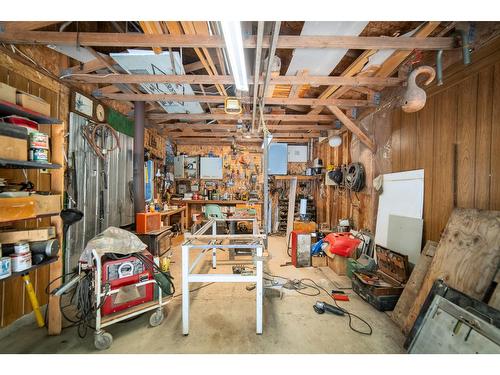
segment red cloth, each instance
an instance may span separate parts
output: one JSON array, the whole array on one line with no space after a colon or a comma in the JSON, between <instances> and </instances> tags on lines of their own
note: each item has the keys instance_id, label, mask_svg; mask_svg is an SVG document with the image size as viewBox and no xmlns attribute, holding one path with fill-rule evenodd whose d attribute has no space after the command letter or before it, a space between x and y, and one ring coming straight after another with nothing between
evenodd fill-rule
<instances>
[{"instance_id":1,"label":"red cloth","mask_svg":"<svg viewBox=\"0 0 500 375\"><path fill-rule=\"evenodd\" d=\"M344 233L331 233L326 236L322 241L329 243L328 251L332 254L339 255L345 257L349 257L355 250L361 242L359 239L353 238L349 232Z\"/></svg>"}]
</instances>

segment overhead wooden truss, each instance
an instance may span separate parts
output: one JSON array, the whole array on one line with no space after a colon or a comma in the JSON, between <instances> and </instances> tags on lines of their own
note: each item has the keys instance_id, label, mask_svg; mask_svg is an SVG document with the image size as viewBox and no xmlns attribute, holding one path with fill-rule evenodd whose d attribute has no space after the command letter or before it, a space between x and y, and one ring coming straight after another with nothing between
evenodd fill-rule
<instances>
[{"instance_id":1,"label":"overhead wooden truss","mask_svg":"<svg viewBox=\"0 0 500 375\"><path fill-rule=\"evenodd\" d=\"M223 104L228 95L225 86L234 84L234 79L226 70L223 54L224 40L213 23L184 21L141 21L140 25L144 33L112 33L35 31L56 22L0 22L0 43L47 45L52 44L85 47L97 58L84 64L75 65L61 72L61 78L79 84L94 84L105 85L92 92L97 97L128 102L147 101L151 110L147 114L150 123L165 132L169 132L179 142L195 142L213 138L223 142L230 142L236 137L242 142L255 142L257 134L252 134L252 140L244 138L241 131L236 128L236 121L252 122L252 113L256 114L256 98L247 96L240 97L245 109L241 115L227 115L210 103ZM370 149L375 152L375 144L358 124L351 113L341 109L362 108L365 114L376 107L375 93L385 87L403 85L406 77L392 75L414 50L447 50L455 48L455 38L439 36L429 37L441 22L426 22L410 37L324 36L280 35L273 40L271 34L258 38L256 34L244 37L242 46L260 51L265 49L330 48L365 50L340 76L310 76L306 70L292 76L281 76L275 71L268 79L257 70L254 77L248 77L248 81L255 86L253 92L261 92L268 110L271 105L271 113L265 111L263 118L275 139L285 139L290 142L303 142L311 137L316 137L335 127L334 122L338 120ZM199 60L185 65L183 75L149 75L121 74L117 68L116 62L109 56L95 52L91 47L147 47L160 54L165 48L171 53L173 48L193 48ZM145 94L138 85L158 83L199 85L202 95ZM158 101L193 102L205 103L210 112L198 114L181 114L156 111ZM383 49L391 49L395 51L382 65L366 69L370 56ZM318 97L299 97L302 86L327 86ZM283 97L273 97L274 87L286 88L288 93ZM344 98L345 94L354 90L362 94L361 99ZM307 113L301 115L287 114L283 107ZM203 121L218 122L215 128ZM110 74L95 74L96 71L110 71ZM328 109L329 114L321 114L324 108ZM188 74L203 70L203 74ZM262 92L264 84L268 89L266 93Z\"/></svg>"},{"instance_id":2,"label":"overhead wooden truss","mask_svg":"<svg viewBox=\"0 0 500 375\"><path fill-rule=\"evenodd\" d=\"M166 34L121 33L65 32L38 31L7 31L0 32L0 42L18 44L39 44L44 45L51 44L81 46L121 47L125 48L132 47L141 47L202 48L225 48L224 39L220 36L213 35L187 34L182 35ZM315 48L371 49L428 50L448 50L454 48L454 38L446 37L418 38L408 37L384 37L342 36L301 36L282 35L278 37L277 49ZM244 48L256 48L256 35L245 37L243 41ZM262 48L270 48L270 37L265 36L262 43Z\"/></svg>"}]
</instances>

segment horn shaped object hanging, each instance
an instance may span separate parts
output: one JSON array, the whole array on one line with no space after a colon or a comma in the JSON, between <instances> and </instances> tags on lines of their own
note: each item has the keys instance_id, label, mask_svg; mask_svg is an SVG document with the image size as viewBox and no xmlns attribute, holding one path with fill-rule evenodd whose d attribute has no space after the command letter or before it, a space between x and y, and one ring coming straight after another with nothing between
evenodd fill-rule
<instances>
[{"instance_id":1,"label":"horn shaped object hanging","mask_svg":"<svg viewBox=\"0 0 500 375\"><path fill-rule=\"evenodd\" d=\"M411 72L407 80L407 88L403 98L402 110L407 113L416 112L423 108L426 102L426 94L424 90L417 85L416 80L417 76L421 74L426 74L430 77L423 83L427 86L434 80L436 73L433 67L427 66L420 66Z\"/></svg>"}]
</instances>

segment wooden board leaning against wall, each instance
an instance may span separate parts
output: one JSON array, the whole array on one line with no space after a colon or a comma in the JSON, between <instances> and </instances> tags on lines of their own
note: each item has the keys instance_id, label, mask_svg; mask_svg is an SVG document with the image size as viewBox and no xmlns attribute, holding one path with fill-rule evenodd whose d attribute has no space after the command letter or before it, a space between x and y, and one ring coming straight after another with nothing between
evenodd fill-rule
<instances>
[{"instance_id":1,"label":"wooden board leaning against wall","mask_svg":"<svg viewBox=\"0 0 500 375\"><path fill-rule=\"evenodd\" d=\"M21 90L42 98L50 104L51 110L51 116L62 120L62 125L41 125L40 130L50 135L51 142L51 162L64 166L65 139L64 135L67 130L67 124L69 104L69 89L58 82L41 74L34 69L0 52L0 81ZM20 277L14 277L0 283L0 327L5 327L22 316L32 311L31 305L28 299L23 281ZM57 297L49 297L45 290L50 280L59 276L62 272L62 253L58 261L30 272L30 277L39 302L42 306L49 303L48 326L48 334L58 334L61 330L61 319ZM63 195L64 189L64 168L45 173L38 170L27 170L28 179L33 182L36 190L47 191ZM17 229L26 229L44 227L52 225L56 227L57 235L60 242L62 241L62 224L58 215L50 218L43 218L6 223ZM24 182L24 177L22 170L12 170L0 169L0 176L11 179L16 182ZM57 286L58 282L53 285Z\"/></svg>"}]
</instances>

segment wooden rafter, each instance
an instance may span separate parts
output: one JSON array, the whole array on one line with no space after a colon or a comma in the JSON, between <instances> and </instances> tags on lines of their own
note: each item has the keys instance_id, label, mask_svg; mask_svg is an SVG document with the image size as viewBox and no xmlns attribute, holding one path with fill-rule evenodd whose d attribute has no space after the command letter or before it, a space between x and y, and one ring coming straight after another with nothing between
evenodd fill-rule
<instances>
[{"instance_id":1,"label":"wooden rafter","mask_svg":"<svg viewBox=\"0 0 500 375\"><path fill-rule=\"evenodd\" d=\"M187 95L165 94L146 94L140 93L134 94L112 93L103 93L101 89L98 96L108 99L126 101L150 101L154 102L159 101L197 102L212 103L224 103L226 97L215 95ZM312 106L319 105L336 105L342 107L369 107L374 106L373 102L367 100L347 99L326 99L304 98L266 98L266 104L271 105L285 105L289 104L294 105ZM249 97L245 97L241 99L243 103L251 103L252 99Z\"/></svg>"},{"instance_id":2,"label":"wooden rafter","mask_svg":"<svg viewBox=\"0 0 500 375\"><path fill-rule=\"evenodd\" d=\"M236 127L236 122L229 124L217 124L193 123L189 124L183 123L161 124L155 125L159 128L169 130L180 130L189 129L200 130L225 129L234 130ZM276 124L272 125L267 125L267 128L272 131L274 130L283 131L307 131L311 130L322 131L326 131L331 130L335 128L333 124L324 125L318 124L312 124L308 125L300 124Z\"/></svg>"},{"instance_id":3,"label":"wooden rafter","mask_svg":"<svg viewBox=\"0 0 500 375\"><path fill-rule=\"evenodd\" d=\"M7 32L0 32L0 42L19 44L48 44L114 47L148 47L153 46L179 48L223 48L225 45L222 36L194 35L150 35L139 33L107 33L32 31ZM418 38L410 37L371 37L349 36L300 36L280 35L277 44L277 49L316 48L372 49L394 49L411 51L415 49L426 50L449 50L454 48L454 38L446 37ZM244 38L243 44L245 48L255 48L257 38L253 35ZM269 48L270 38L266 36L263 41L263 48Z\"/></svg>"},{"instance_id":4,"label":"wooden rafter","mask_svg":"<svg viewBox=\"0 0 500 375\"><path fill-rule=\"evenodd\" d=\"M183 84L234 84L234 77L229 75L169 75L128 74L90 74L82 75L80 74L73 77L65 77L76 81L88 83L160 83ZM401 85L404 79L396 77L368 77L364 76L354 77L332 76L304 76L277 76L270 78L270 83L274 85L288 84L295 85L329 85L333 84L345 86L396 86ZM260 84L264 82L263 75L259 79ZM248 78L253 82L253 77ZM320 98L329 97L327 95Z\"/></svg>"},{"instance_id":5,"label":"wooden rafter","mask_svg":"<svg viewBox=\"0 0 500 375\"><path fill-rule=\"evenodd\" d=\"M61 23L61 21L0 21L0 31L5 32L9 32L30 31L35 30L55 24Z\"/></svg>"},{"instance_id":6,"label":"wooden rafter","mask_svg":"<svg viewBox=\"0 0 500 375\"><path fill-rule=\"evenodd\" d=\"M365 133L354 121L349 118L343 113L341 109L335 106L326 106L346 127L349 130L360 139L360 141L368 147L372 152L376 152L376 146L369 136L365 134Z\"/></svg>"},{"instance_id":7,"label":"wooden rafter","mask_svg":"<svg viewBox=\"0 0 500 375\"><path fill-rule=\"evenodd\" d=\"M196 122L208 120L224 121L251 120L251 114L246 113L237 115L218 113L188 114L182 113L150 113L146 116L149 119L165 121L174 120L183 120ZM281 114L277 115L269 114L265 114L263 118L267 121L279 121L300 122L304 123L309 122L331 122L337 118L332 115L299 115Z\"/></svg>"}]
</instances>

